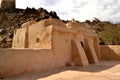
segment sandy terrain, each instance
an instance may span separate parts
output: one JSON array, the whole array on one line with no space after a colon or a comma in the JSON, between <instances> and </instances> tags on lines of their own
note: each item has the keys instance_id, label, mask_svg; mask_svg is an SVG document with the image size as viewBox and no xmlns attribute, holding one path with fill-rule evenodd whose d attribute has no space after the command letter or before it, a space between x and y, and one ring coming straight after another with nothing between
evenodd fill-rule
<instances>
[{"instance_id":1,"label":"sandy terrain","mask_svg":"<svg viewBox=\"0 0 120 80\"><path fill-rule=\"evenodd\" d=\"M6 79L1 79L4 80L120 80L120 61L103 61L96 64L93 64L89 66L85 67L79 67L63 68L55 70L53 70L45 72L33 73L20 76Z\"/></svg>"}]
</instances>

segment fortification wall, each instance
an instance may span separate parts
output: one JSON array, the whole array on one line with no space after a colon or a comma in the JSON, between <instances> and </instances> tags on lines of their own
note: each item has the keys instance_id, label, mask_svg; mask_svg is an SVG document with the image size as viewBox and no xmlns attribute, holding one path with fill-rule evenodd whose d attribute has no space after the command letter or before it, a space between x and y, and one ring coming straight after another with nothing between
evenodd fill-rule
<instances>
[{"instance_id":1,"label":"fortification wall","mask_svg":"<svg viewBox=\"0 0 120 80\"><path fill-rule=\"evenodd\" d=\"M114 45L104 45L106 46L101 46L100 48L101 52L100 50L101 54L100 52L101 56L101 59L104 60L120 60L120 46Z\"/></svg>"},{"instance_id":2,"label":"fortification wall","mask_svg":"<svg viewBox=\"0 0 120 80\"><path fill-rule=\"evenodd\" d=\"M16 4L16 0L0 0L0 8L3 8L14 9Z\"/></svg>"},{"instance_id":3,"label":"fortification wall","mask_svg":"<svg viewBox=\"0 0 120 80\"><path fill-rule=\"evenodd\" d=\"M22 74L31 72L46 71L52 69L58 68L61 67L66 66L66 61L68 61L68 59L64 58L70 55L69 54L65 55L67 54L60 54L62 55L54 53L52 50L46 49L41 49L43 50L39 49L40 50L36 49L37 50L31 49L1 49L0 52L0 77L2 77L13 76Z\"/></svg>"}]
</instances>

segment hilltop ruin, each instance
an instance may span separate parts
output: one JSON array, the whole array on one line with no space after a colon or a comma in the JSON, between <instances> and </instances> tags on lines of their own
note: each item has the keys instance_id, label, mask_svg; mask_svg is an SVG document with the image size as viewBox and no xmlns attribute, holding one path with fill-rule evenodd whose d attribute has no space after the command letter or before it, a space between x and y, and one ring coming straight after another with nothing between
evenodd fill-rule
<instances>
[{"instance_id":1,"label":"hilltop ruin","mask_svg":"<svg viewBox=\"0 0 120 80\"><path fill-rule=\"evenodd\" d=\"M15 9L16 5L16 0L0 0L0 8L5 9Z\"/></svg>"}]
</instances>

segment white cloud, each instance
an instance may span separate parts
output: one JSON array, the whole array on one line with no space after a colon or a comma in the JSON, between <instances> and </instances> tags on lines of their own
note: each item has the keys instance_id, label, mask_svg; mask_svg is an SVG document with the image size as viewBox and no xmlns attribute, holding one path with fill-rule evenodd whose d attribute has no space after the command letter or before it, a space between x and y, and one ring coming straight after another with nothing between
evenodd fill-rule
<instances>
[{"instance_id":1,"label":"white cloud","mask_svg":"<svg viewBox=\"0 0 120 80\"><path fill-rule=\"evenodd\" d=\"M99 18L101 20L107 20L116 22L120 22L120 0L17 0L17 7L25 8L26 6L33 7L37 8L42 7L48 10L48 11L53 10L57 12L60 17L60 18L65 19L65 20L74 18L78 20L83 21L87 19L93 20L92 19L95 17Z\"/></svg>"}]
</instances>

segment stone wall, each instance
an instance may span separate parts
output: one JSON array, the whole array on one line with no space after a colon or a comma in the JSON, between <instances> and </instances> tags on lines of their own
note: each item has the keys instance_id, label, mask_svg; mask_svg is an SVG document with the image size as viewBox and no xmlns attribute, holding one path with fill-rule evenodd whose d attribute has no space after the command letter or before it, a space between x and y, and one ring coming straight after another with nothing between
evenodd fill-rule
<instances>
[{"instance_id":1,"label":"stone wall","mask_svg":"<svg viewBox=\"0 0 120 80\"><path fill-rule=\"evenodd\" d=\"M99 46L97 46L97 48L93 48L96 47L97 44L95 45L94 41L94 37L96 37L96 38L98 37L89 34L89 37L87 33L86 36L84 32L81 32L81 34L78 34L76 30L72 29L74 30L64 28L58 27L53 26L53 30L52 41L53 50L56 54L63 55L70 55L68 56L64 56L62 57L66 59L66 62L71 61L75 63L75 65L80 66L85 66L84 64L82 65L80 63L85 61L80 59L84 58L83 57L83 55L82 54L84 54L80 52L75 52L76 48L77 48L81 51L85 51L86 54L84 55L87 56L87 59L89 63L96 63L98 62L99 48L98 50ZM75 50L73 50L72 41L74 39L75 39L79 42L75 44L77 45L75 46L80 45L82 45L82 47L76 47L75 49ZM73 61L74 56L76 56L75 53L77 53L78 56L80 53L82 56L81 55L78 60L77 56ZM87 43L91 43L87 45L86 45ZM87 40L87 41L84 40L88 39ZM77 58L77 60L75 59ZM79 61L79 65L78 63Z\"/></svg>"},{"instance_id":2,"label":"stone wall","mask_svg":"<svg viewBox=\"0 0 120 80\"><path fill-rule=\"evenodd\" d=\"M101 59L104 60L120 60L120 46L118 45L119 46L115 45L104 45L106 46L102 46L100 47L101 51L100 50L101 54Z\"/></svg>"},{"instance_id":3,"label":"stone wall","mask_svg":"<svg viewBox=\"0 0 120 80\"><path fill-rule=\"evenodd\" d=\"M33 49L1 49L0 52L0 77L2 77L13 76L22 74L31 72L46 71L52 69L58 68L61 67L66 66L67 63L65 62L69 60L64 57L67 57L71 54L60 54L62 55L54 53L55 52L49 49L35 49L37 50Z\"/></svg>"},{"instance_id":4,"label":"stone wall","mask_svg":"<svg viewBox=\"0 0 120 80\"><path fill-rule=\"evenodd\" d=\"M5 8L10 9L15 9L15 4L16 4L15 0L0 0L0 8L2 8L7 9Z\"/></svg>"},{"instance_id":5,"label":"stone wall","mask_svg":"<svg viewBox=\"0 0 120 80\"><path fill-rule=\"evenodd\" d=\"M22 25L22 28L15 31L13 42L13 48L23 48L21 49L12 49L0 50L0 69L1 75L11 75L30 72L37 71L41 71L56 68L66 66L87 66L92 63L96 63L98 62L99 52L99 47L98 40L97 36L93 34L88 30L85 29L78 25L74 25L77 23L74 21L73 20L71 27L69 22L69 27L59 20L50 18L36 23L35 21L28 22ZM40 49L38 50L30 50L32 49ZM27 49L22 49L24 48L29 48Z\"/></svg>"},{"instance_id":6,"label":"stone wall","mask_svg":"<svg viewBox=\"0 0 120 80\"><path fill-rule=\"evenodd\" d=\"M42 25L40 24L42 23L38 23L34 25L29 27L28 32L28 39L25 41L29 41L26 43L28 44L27 48L34 48L47 49L51 49L52 45L52 39L51 41L52 31L52 26L48 26L46 27ZM26 37L27 39L27 36Z\"/></svg>"},{"instance_id":7,"label":"stone wall","mask_svg":"<svg viewBox=\"0 0 120 80\"><path fill-rule=\"evenodd\" d=\"M55 53L56 54L60 56L57 57L60 57L61 56L61 58L62 58L67 62L65 63L70 63L71 60L72 62L72 52L71 41L74 37L75 39L76 33L73 32L75 31L72 32L66 29L64 29L60 27L56 27L52 26L55 27L53 29L52 42L52 46L53 50ZM57 64L62 63L61 61ZM63 55L65 56L63 56L61 55Z\"/></svg>"}]
</instances>

